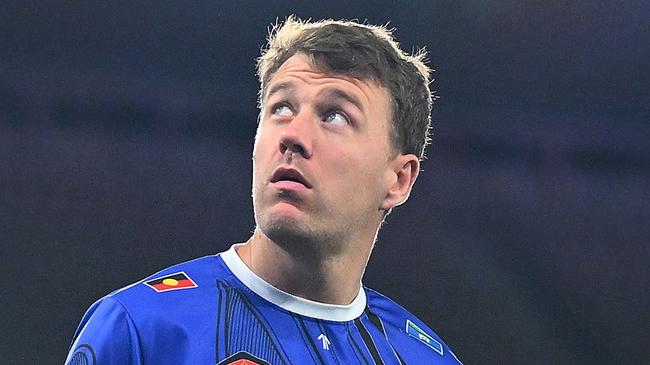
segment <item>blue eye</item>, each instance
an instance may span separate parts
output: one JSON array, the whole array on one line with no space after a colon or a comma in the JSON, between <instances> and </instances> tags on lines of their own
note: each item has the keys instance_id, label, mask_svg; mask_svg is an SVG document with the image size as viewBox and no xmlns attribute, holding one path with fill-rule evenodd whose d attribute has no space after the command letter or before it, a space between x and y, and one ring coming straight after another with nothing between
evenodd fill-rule
<instances>
[{"instance_id":1,"label":"blue eye","mask_svg":"<svg viewBox=\"0 0 650 365\"><path fill-rule=\"evenodd\" d=\"M350 123L346 115L340 112L330 112L332 113L328 113L323 121L327 123L330 123L336 125L345 125L350 124Z\"/></svg>"},{"instance_id":2,"label":"blue eye","mask_svg":"<svg viewBox=\"0 0 650 365\"><path fill-rule=\"evenodd\" d=\"M293 115L293 111L292 110L288 105L284 104L276 105L273 109L272 114L275 115L282 117L288 117Z\"/></svg>"}]
</instances>

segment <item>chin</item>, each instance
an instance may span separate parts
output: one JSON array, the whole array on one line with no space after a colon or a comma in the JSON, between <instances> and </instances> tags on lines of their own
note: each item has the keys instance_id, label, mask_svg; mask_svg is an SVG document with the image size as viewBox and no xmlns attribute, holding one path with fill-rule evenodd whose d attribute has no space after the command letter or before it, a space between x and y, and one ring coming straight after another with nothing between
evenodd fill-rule
<instances>
[{"instance_id":1,"label":"chin","mask_svg":"<svg viewBox=\"0 0 650 365\"><path fill-rule=\"evenodd\" d=\"M309 259L317 259L339 253L341 249L337 243L341 240L334 239L334 235L324 232L315 231L312 227L308 227L304 222L298 220L293 217L281 216L275 216L268 219L263 219L257 222L261 232L277 245L291 254Z\"/></svg>"},{"instance_id":2,"label":"chin","mask_svg":"<svg viewBox=\"0 0 650 365\"><path fill-rule=\"evenodd\" d=\"M260 230L270 239L278 244L282 244L288 242L300 242L311 241L313 235L310 229L306 228L304 223L299 220L295 217L288 215L275 215L257 222Z\"/></svg>"}]
</instances>

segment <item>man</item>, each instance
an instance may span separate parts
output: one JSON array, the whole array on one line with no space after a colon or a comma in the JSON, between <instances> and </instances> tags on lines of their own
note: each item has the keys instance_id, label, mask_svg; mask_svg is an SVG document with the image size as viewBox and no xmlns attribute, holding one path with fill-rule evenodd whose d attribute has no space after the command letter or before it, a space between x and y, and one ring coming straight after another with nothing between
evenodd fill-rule
<instances>
[{"instance_id":1,"label":"man","mask_svg":"<svg viewBox=\"0 0 650 365\"><path fill-rule=\"evenodd\" d=\"M276 27L257 66L261 84L259 99L260 115L253 153L253 204L257 227L248 242L234 245L226 252L177 265L113 293L93 305L82 320L66 363L72 364L460 364L453 353L431 329L397 304L360 283L380 226L390 209L406 201L417 176L428 136L432 100L428 86L428 70L422 61L423 55L409 56L400 50L388 31L382 28L341 21L302 22L290 17L282 26Z\"/></svg>"}]
</instances>

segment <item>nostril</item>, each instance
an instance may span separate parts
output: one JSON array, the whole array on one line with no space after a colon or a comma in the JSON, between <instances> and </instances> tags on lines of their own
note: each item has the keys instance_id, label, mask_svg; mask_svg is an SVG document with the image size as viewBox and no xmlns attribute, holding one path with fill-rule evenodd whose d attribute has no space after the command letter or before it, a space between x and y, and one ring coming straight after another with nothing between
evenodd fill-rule
<instances>
[{"instance_id":1,"label":"nostril","mask_svg":"<svg viewBox=\"0 0 650 365\"><path fill-rule=\"evenodd\" d=\"M287 151L300 154L306 157L305 154L305 149L302 144L291 139L285 139L280 142L280 152L283 154L287 152Z\"/></svg>"},{"instance_id":2,"label":"nostril","mask_svg":"<svg viewBox=\"0 0 650 365\"><path fill-rule=\"evenodd\" d=\"M304 156L305 155L303 146L300 144L294 144L288 147L292 150L292 151L300 154Z\"/></svg>"}]
</instances>

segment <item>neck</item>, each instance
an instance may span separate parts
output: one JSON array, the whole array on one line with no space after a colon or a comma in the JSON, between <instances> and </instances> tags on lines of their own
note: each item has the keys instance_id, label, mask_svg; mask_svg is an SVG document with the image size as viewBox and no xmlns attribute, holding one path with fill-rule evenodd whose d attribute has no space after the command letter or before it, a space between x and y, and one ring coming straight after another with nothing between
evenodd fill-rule
<instances>
[{"instance_id":1,"label":"neck","mask_svg":"<svg viewBox=\"0 0 650 365\"><path fill-rule=\"evenodd\" d=\"M285 249L270 239L257 228L253 235L246 244L239 247L237 252L241 259L252 271L273 286L288 293L314 301L331 304L346 305L351 303L358 294L361 286L361 279L367 263L372 245L361 245L349 250L345 250L333 255L324 255L317 253L310 254L303 251L299 254Z\"/></svg>"}]
</instances>

